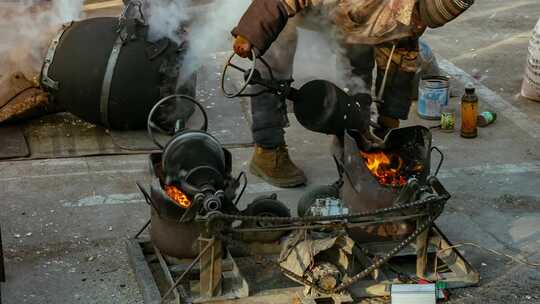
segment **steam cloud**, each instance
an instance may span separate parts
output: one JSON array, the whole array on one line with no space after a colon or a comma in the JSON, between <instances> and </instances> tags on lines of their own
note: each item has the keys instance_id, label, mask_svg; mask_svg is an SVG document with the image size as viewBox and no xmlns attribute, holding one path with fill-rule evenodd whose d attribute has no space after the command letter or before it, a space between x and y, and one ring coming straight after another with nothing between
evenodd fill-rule
<instances>
[{"instance_id":1,"label":"steam cloud","mask_svg":"<svg viewBox=\"0 0 540 304\"><path fill-rule=\"evenodd\" d=\"M200 6L193 6L193 0L144 0L145 12L149 26L150 39L155 40L166 37L179 44L186 39L179 34L181 26L192 20L186 37L189 42L189 49L182 65L180 80L186 79L200 68L212 53L231 50L232 38L230 33L252 0L214 0ZM29 78L36 76L43 62L44 55L52 37L63 23L83 17L81 12L84 0L54 0L47 2L40 0L23 0L15 2L0 3L0 80L14 72L21 71ZM358 78L351 78L351 69L347 60L336 60L336 70L326 69L315 75L309 70L308 78L318 78L337 79L340 84L357 92L366 90L364 83ZM326 39L314 38L312 34L302 38L307 42L300 45L297 53L314 57L318 56L309 51L331 50L338 58L344 53L337 43L334 33L326 32ZM302 74L302 69L297 68L295 74ZM198 16L192 21L194 15ZM327 57L324 62L329 62Z\"/></svg>"},{"instance_id":2,"label":"steam cloud","mask_svg":"<svg viewBox=\"0 0 540 304\"><path fill-rule=\"evenodd\" d=\"M221 51L231 51L232 39L230 32L237 23L251 2L251 0L216 0L197 10L198 14L188 31L189 48L181 68L180 82L186 79L201 67L210 54ZM295 77L302 79L324 78L335 81L340 85L347 88L353 93L368 92L369 89L361 78L353 75L349 60L344 57L345 51L342 46L337 43L338 39L333 26L319 26L321 31L317 34L300 31L300 44L297 51L297 63L295 69ZM166 37L178 43L182 43L182 38L178 34L179 26L193 18L194 10L190 5L191 0L146 0L146 11L149 15L148 19L151 40ZM333 55L331 64L336 69L328 69L328 54ZM311 69L312 64L324 65L324 69ZM305 57L311 58L311 62L307 63ZM320 24L320 20L315 21Z\"/></svg>"},{"instance_id":3,"label":"steam cloud","mask_svg":"<svg viewBox=\"0 0 540 304\"><path fill-rule=\"evenodd\" d=\"M83 0L53 0L49 2L34 0L23 0L0 3L0 84L4 78L17 71L23 72L27 78L32 78L38 74L51 39L62 24L66 22L80 18L83 2Z\"/></svg>"},{"instance_id":4,"label":"steam cloud","mask_svg":"<svg viewBox=\"0 0 540 304\"><path fill-rule=\"evenodd\" d=\"M182 38L178 37L178 30L179 26L196 16L195 20L191 24L188 30L187 39L189 42L189 47L181 69L180 81L186 79L200 68L207 59L210 54L220 51L230 50L232 43L231 30L236 24L245 10L250 4L251 0L217 0L201 6L190 6L191 0L147 0L146 6L149 16L148 21L150 29L150 38L155 39L166 37L180 44Z\"/></svg>"}]
</instances>

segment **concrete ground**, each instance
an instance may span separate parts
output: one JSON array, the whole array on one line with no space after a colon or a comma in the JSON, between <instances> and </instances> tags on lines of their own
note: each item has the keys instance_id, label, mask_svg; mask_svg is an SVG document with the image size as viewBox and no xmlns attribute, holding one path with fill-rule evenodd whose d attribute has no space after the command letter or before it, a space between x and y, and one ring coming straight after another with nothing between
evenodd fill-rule
<instances>
[{"instance_id":1,"label":"concrete ground","mask_svg":"<svg viewBox=\"0 0 540 304\"><path fill-rule=\"evenodd\" d=\"M533 29L540 16L540 6L537 0L518 0L514 1L494 0L482 0L476 2L472 8L459 18L439 29L429 30L425 38L436 53L447 59L480 81L522 112L526 113L536 123L540 122L540 103L524 99L519 97L528 48L529 39Z\"/></svg>"},{"instance_id":2,"label":"concrete ground","mask_svg":"<svg viewBox=\"0 0 540 304\"><path fill-rule=\"evenodd\" d=\"M527 34L533 27L540 13L537 0L519 0L515 1L483 0L452 25L427 33L426 38L438 54L450 61L441 61L444 68L457 79L480 78L483 83L477 83L483 108L498 111L500 117L496 124L481 130L478 139L465 140L457 134L434 131L434 144L442 149L447 158L439 176L453 196L439 222L441 228L454 243L473 242L504 253L540 263L540 127L540 104L516 99L525 60ZM80 158L10 161L0 162L0 217L7 269L7 283L1 284L3 303L142 303L142 299L127 260L124 244L147 219L148 210L135 186L136 181L148 182L147 155L122 155ZM540 303L540 270L510 261L475 248L463 247L460 251L483 276L479 287L456 291L452 294L450 303ZM326 184L336 179L336 173L327 149L331 138L304 130L291 117L292 125L288 130L287 137L292 156L308 175L310 184ZM293 210L304 189L284 190L272 187L249 174L250 185L241 204L246 204L257 195L275 192ZM250 148L231 149L235 173L246 170L251 152ZM420 119L412 112L410 124L434 124Z\"/></svg>"}]
</instances>

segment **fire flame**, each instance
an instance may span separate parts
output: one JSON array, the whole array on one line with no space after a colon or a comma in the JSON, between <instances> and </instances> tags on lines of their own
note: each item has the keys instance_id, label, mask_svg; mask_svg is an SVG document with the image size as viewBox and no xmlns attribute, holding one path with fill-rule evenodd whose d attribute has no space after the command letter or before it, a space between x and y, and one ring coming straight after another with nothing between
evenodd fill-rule
<instances>
[{"instance_id":1,"label":"fire flame","mask_svg":"<svg viewBox=\"0 0 540 304\"><path fill-rule=\"evenodd\" d=\"M401 172L403 165L403 159L396 153L386 153L381 151L373 152L365 152L361 151L360 154L363 159L365 164L368 169L381 185L399 186L403 186L407 183L407 179Z\"/></svg>"},{"instance_id":2,"label":"fire flame","mask_svg":"<svg viewBox=\"0 0 540 304\"><path fill-rule=\"evenodd\" d=\"M185 193L173 185L166 185L165 187L165 191L168 196L179 206L185 209L189 208L190 207L192 203Z\"/></svg>"}]
</instances>

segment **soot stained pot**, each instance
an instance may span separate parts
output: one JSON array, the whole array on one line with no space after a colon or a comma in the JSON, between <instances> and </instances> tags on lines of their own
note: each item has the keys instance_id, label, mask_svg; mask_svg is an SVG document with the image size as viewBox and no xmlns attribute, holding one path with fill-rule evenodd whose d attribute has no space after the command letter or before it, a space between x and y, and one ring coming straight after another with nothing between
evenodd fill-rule
<instances>
[{"instance_id":1,"label":"soot stained pot","mask_svg":"<svg viewBox=\"0 0 540 304\"><path fill-rule=\"evenodd\" d=\"M382 186L368 170L360 154L359 144L356 140L355 132L348 130L341 143L335 142L342 147L334 147L336 157L343 173L343 185L340 192L340 196L347 207L354 213L372 211L393 206L397 203L397 199L400 194L402 187ZM399 151L401 155L408 154L414 156L415 160L422 164L422 170L415 176L421 185L425 183L430 171L431 154L431 144L432 140L430 131L421 125L391 130L385 140L385 150ZM414 224L406 221L394 224L374 225L363 228L351 228L349 232L354 240L361 241L374 241L392 239L400 239L406 236L414 230Z\"/></svg>"},{"instance_id":2,"label":"soot stained pot","mask_svg":"<svg viewBox=\"0 0 540 304\"><path fill-rule=\"evenodd\" d=\"M180 46L168 39L163 39L153 42L147 40L148 27L136 19L126 19L120 24L118 18L108 17L100 17L73 22L64 26L52 41L42 68L40 82L43 88L50 93L56 103L88 122L114 129L138 129L146 127L146 119L153 105L163 97L172 94L194 95L196 82L195 76L185 82L181 86L177 86L178 75L186 48L184 44Z\"/></svg>"},{"instance_id":3,"label":"soot stained pot","mask_svg":"<svg viewBox=\"0 0 540 304\"><path fill-rule=\"evenodd\" d=\"M179 223L179 220L186 210L174 203L163 190L158 178L155 178L152 183L150 192L152 204L151 209L151 215L150 236L154 245L167 255L179 258L193 258L197 256L198 252L198 244L197 240L200 234L200 230L199 225L195 222Z\"/></svg>"},{"instance_id":4,"label":"soot stained pot","mask_svg":"<svg viewBox=\"0 0 540 304\"><path fill-rule=\"evenodd\" d=\"M199 252L197 239L201 233L201 224L193 220L182 220L188 209L182 208L171 199L164 190L164 185L181 185L187 188L180 188L193 200L197 193L202 193L209 187L215 190L223 190L224 195L220 202L222 212L234 214L238 212L233 202L235 195L237 184L231 175L232 165L232 157L229 151L223 148L216 139L204 131L192 130L186 130L175 135L168 143L162 153L150 155L151 172L155 176L150 187L151 215L150 235L153 244L165 254L178 258L194 258Z\"/></svg>"}]
</instances>

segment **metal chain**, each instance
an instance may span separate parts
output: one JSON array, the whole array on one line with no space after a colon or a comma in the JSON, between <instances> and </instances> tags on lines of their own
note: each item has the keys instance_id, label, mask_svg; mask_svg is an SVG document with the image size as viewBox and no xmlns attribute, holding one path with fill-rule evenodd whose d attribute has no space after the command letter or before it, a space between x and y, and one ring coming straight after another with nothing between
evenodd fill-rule
<instances>
[{"instance_id":1,"label":"metal chain","mask_svg":"<svg viewBox=\"0 0 540 304\"><path fill-rule=\"evenodd\" d=\"M370 266L337 287L330 290L323 289L317 285L301 276L298 275L282 267L277 261L273 261L263 256L258 256L262 259L264 263L268 264L277 265L284 274L301 283L302 284L313 288L319 292L326 294L337 293L341 292L362 279L386 263L404 248L415 240L418 235L425 231L433 222L437 217L431 217L424 224L420 226L408 237L395 247L386 255L381 259L374 263ZM246 243L227 237L220 236L219 238L227 244L231 246L235 243L235 248L243 250L245 255L254 255L249 248Z\"/></svg>"},{"instance_id":2,"label":"metal chain","mask_svg":"<svg viewBox=\"0 0 540 304\"><path fill-rule=\"evenodd\" d=\"M224 220L252 222L281 223L304 223L326 221L353 220L364 217L384 215L390 213L416 207L420 207L432 203L443 203L450 198L446 195L440 196L432 196L406 204L389 207L376 210L348 215L326 216L289 217L277 217L255 216L250 216L226 214L212 214L208 217L210 223L215 220Z\"/></svg>"},{"instance_id":3,"label":"metal chain","mask_svg":"<svg viewBox=\"0 0 540 304\"><path fill-rule=\"evenodd\" d=\"M338 286L330 290L326 290L311 282L303 277L296 274L280 266L277 261L272 261L263 256L259 256L265 263L277 265L283 273L291 278L324 294L339 293L361 280L380 267L385 264L393 257L411 243L423 232L431 226L435 220L442 212L442 208L448 198L445 196L431 197L408 204L386 208L374 211L351 215L352 217L364 216L368 216L374 214L386 213L418 206L432 202L440 204L440 208L438 212L429 216L426 222L419 226L405 239L384 256L384 257L354 276L343 282ZM235 240L231 237L227 237L220 235L217 237L230 246L236 244L235 248L243 250L246 255L254 255L251 251L246 243L241 241ZM271 221L272 218L262 217L247 216L215 215L216 218L225 219L231 219L232 216L236 220L261 221ZM297 217L289 218L273 218L278 219L278 222L283 222L287 219L291 220L302 219ZM325 220L330 217L306 217L314 222L317 218L322 218Z\"/></svg>"},{"instance_id":4,"label":"metal chain","mask_svg":"<svg viewBox=\"0 0 540 304\"><path fill-rule=\"evenodd\" d=\"M385 264L393 257L411 243L423 232L432 225L436 217L429 217L427 221L423 224L418 227L415 231L399 244L395 247L386 255L381 259L374 263L369 267L365 269L356 275L349 279L333 290L333 292L340 292L354 284Z\"/></svg>"}]
</instances>

